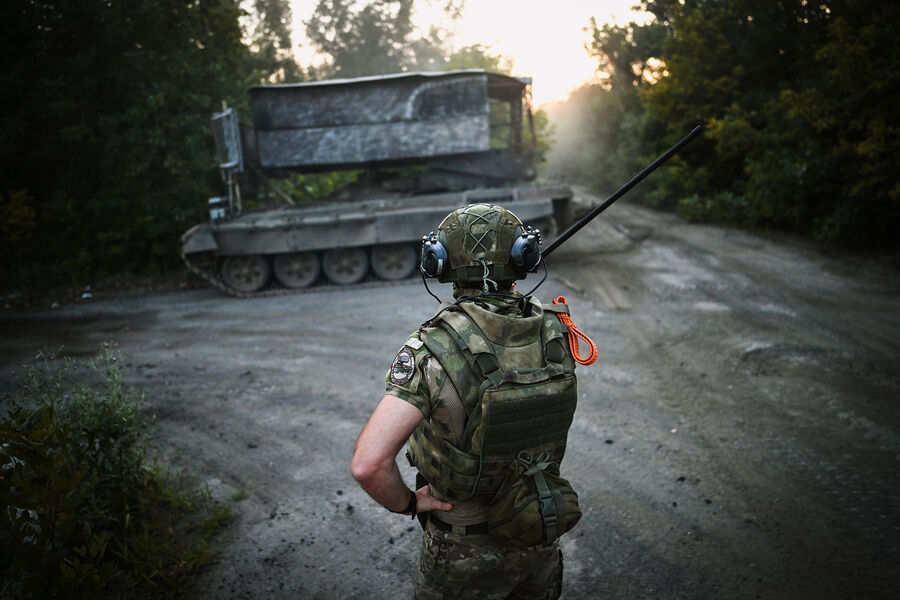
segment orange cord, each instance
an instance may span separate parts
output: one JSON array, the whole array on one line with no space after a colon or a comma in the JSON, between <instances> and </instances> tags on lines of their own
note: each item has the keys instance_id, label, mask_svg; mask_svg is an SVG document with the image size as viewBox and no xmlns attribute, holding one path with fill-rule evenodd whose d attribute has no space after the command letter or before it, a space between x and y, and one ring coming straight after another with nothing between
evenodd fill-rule
<instances>
[{"instance_id":1,"label":"orange cord","mask_svg":"<svg viewBox=\"0 0 900 600\"><path fill-rule=\"evenodd\" d=\"M590 365L597 359L598 353L596 344L584 333L578 330L568 314L557 313L560 322L566 326L568 330L567 336L574 360L578 363L584 365ZM579 337L589 345L590 349L589 355L585 358L581 358L579 352ZM553 300L553 304L567 304L566 298L560 295L557 299Z\"/></svg>"}]
</instances>

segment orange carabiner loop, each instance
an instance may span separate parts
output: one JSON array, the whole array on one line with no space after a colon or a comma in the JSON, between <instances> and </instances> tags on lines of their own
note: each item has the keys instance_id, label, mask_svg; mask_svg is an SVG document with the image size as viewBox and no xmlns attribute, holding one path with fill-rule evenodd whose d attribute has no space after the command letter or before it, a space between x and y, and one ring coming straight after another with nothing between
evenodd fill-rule
<instances>
[{"instance_id":1,"label":"orange carabiner loop","mask_svg":"<svg viewBox=\"0 0 900 600\"><path fill-rule=\"evenodd\" d=\"M566 326L567 330L567 336L574 360L578 363L584 365L590 365L597 359L598 351L596 344L584 333L578 330L568 314L558 313L556 314L562 324ZM578 337L588 344L590 349L588 356L585 358L580 357ZM553 304L567 304L565 296L559 296L557 299L553 300Z\"/></svg>"}]
</instances>

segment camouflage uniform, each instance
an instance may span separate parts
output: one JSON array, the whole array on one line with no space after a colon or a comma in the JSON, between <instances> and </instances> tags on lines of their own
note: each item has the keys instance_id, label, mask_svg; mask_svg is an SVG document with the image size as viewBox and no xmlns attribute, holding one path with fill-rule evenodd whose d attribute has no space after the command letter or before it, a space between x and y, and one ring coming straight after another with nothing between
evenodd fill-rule
<instances>
[{"instance_id":1,"label":"camouflage uniform","mask_svg":"<svg viewBox=\"0 0 900 600\"><path fill-rule=\"evenodd\" d=\"M457 532L459 527L482 523L487 520L488 501L477 498L461 502L444 497L432 485L432 493L436 498L453 502L454 510L446 512L437 511L430 513L424 535L421 557L415 580L415 599L446 598L557 598L560 594L562 575L562 558L557 540L544 546L525 547L503 544L485 533L465 535ZM386 379L386 392L410 403L421 411L437 436L460 446L467 416L458 394L442 366L423 343L417 331L411 336L398 354ZM479 300L480 307L511 318L522 316L521 302L499 298L484 298ZM455 292L456 297L474 294L481 290L459 290ZM433 519L438 519L448 525L438 528ZM566 344L567 360L572 361Z\"/></svg>"},{"instance_id":2,"label":"camouflage uniform","mask_svg":"<svg viewBox=\"0 0 900 600\"><path fill-rule=\"evenodd\" d=\"M498 544L487 534L466 536L439 530L429 523L424 534L422 551L414 586L414 599L419 600L441 600L446 598L480 600L497 600L510 598L524 600L554 600L561 594L562 573L562 555L557 540L546 546L523 547Z\"/></svg>"}]
</instances>

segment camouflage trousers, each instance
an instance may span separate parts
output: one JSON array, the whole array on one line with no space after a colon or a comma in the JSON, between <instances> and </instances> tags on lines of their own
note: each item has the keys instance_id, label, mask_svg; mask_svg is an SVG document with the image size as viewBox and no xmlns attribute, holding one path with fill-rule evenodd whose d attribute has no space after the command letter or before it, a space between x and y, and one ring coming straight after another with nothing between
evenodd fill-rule
<instances>
[{"instance_id":1,"label":"camouflage trousers","mask_svg":"<svg viewBox=\"0 0 900 600\"><path fill-rule=\"evenodd\" d=\"M526 548L500 544L487 535L462 535L439 530L429 523L424 533L422 551L414 585L414 600L494 600L507 599L530 600L556 600L561 593L562 575L562 555L557 541L549 545Z\"/></svg>"}]
</instances>

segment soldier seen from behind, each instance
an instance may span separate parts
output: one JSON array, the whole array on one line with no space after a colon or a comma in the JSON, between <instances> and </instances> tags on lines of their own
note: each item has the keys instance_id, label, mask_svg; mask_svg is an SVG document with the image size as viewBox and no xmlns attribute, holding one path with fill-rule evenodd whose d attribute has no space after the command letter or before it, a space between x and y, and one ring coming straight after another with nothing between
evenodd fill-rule
<instances>
[{"instance_id":1,"label":"soldier seen from behind","mask_svg":"<svg viewBox=\"0 0 900 600\"><path fill-rule=\"evenodd\" d=\"M443 303L438 312L407 339L386 376L386 393L360 434L351 464L352 473L364 490L389 511L417 517L424 528L423 545L414 585L414 598L551 599L560 596L563 566L558 537L573 527L581 516L576 493L559 472L576 406L575 361L587 364L597 355L592 343L591 358L580 360L573 326L563 297L548 306L512 288L540 263L540 233L526 226L511 212L497 205L473 204L452 212L422 243L422 276L453 284L454 304ZM395 459L404 444L408 444L407 460L419 470L413 492L404 482Z\"/></svg>"}]
</instances>

